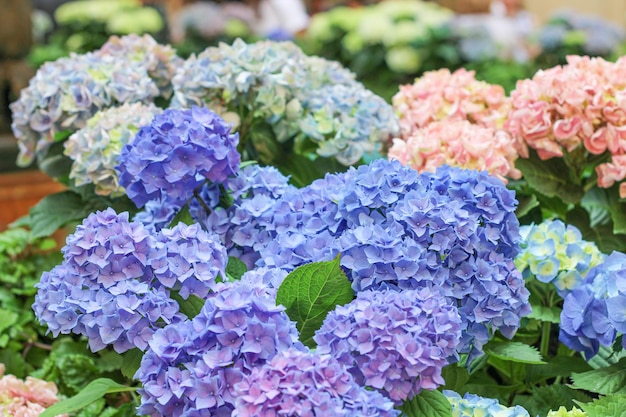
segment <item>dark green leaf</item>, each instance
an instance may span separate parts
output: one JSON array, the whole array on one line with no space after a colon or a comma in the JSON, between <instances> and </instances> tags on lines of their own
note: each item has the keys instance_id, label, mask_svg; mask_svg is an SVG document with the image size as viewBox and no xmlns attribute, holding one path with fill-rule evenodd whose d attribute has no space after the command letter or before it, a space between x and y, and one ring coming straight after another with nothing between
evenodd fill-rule
<instances>
[{"instance_id":1,"label":"dark green leaf","mask_svg":"<svg viewBox=\"0 0 626 417\"><path fill-rule=\"evenodd\" d=\"M450 403L446 397L439 391L435 390L422 390L418 395L404 402L401 407L402 415L404 417L452 417L452 408Z\"/></svg>"},{"instance_id":2,"label":"dark green leaf","mask_svg":"<svg viewBox=\"0 0 626 417\"><path fill-rule=\"evenodd\" d=\"M297 268L288 275L280 286L277 292L276 302L285 306L287 314L297 325L302 343L313 348L316 344L313 340L314 332L321 327L323 321L328 313L338 305L346 304L353 300L354 294L350 282L340 267L340 260L338 256L334 261L322 262L316 262L303 265Z\"/></svg>"},{"instance_id":3,"label":"dark green leaf","mask_svg":"<svg viewBox=\"0 0 626 417\"><path fill-rule=\"evenodd\" d=\"M549 197L558 197L566 203L579 203L584 194L582 187L573 184L567 174L570 171L561 158L553 158L547 161L541 161L534 153L527 159L521 158L516 161L516 167L523 172L523 176L530 186L542 194Z\"/></svg>"},{"instance_id":4,"label":"dark green leaf","mask_svg":"<svg viewBox=\"0 0 626 417\"><path fill-rule=\"evenodd\" d=\"M572 374L573 387L604 395L615 394L626 394L626 358L622 358L615 364L605 368L596 369L582 373L576 373Z\"/></svg>"},{"instance_id":5,"label":"dark green leaf","mask_svg":"<svg viewBox=\"0 0 626 417\"><path fill-rule=\"evenodd\" d=\"M76 395L70 398L61 401L51 406L41 413L39 417L54 417L60 414L68 413L79 410L85 407L101 398L106 394L129 391L135 391L136 388L129 387L118 383L108 378L99 378L90 383Z\"/></svg>"},{"instance_id":6,"label":"dark green leaf","mask_svg":"<svg viewBox=\"0 0 626 417\"><path fill-rule=\"evenodd\" d=\"M179 293L175 291L171 291L170 295L179 305L180 311L184 314L191 319L198 315L205 304L205 300L192 294L185 300Z\"/></svg>"},{"instance_id":7,"label":"dark green leaf","mask_svg":"<svg viewBox=\"0 0 626 417\"><path fill-rule=\"evenodd\" d=\"M226 275L229 280L239 280L244 273L248 271L246 264L238 258L234 257L229 257L228 262L226 268Z\"/></svg>"},{"instance_id":8,"label":"dark green leaf","mask_svg":"<svg viewBox=\"0 0 626 417\"><path fill-rule=\"evenodd\" d=\"M76 193L69 191L65 191L47 196L30 209L28 226L31 228L31 235L33 239L37 238L50 236L59 229L64 226L73 222L78 222L87 216L89 212L85 210L85 206L80 197Z\"/></svg>"},{"instance_id":9,"label":"dark green leaf","mask_svg":"<svg viewBox=\"0 0 626 417\"><path fill-rule=\"evenodd\" d=\"M442 376L445 380L445 384L444 389L450 390L458 392L465 386L468 381L470 377L465 367L458 366L458 364L452 364L445 366L442 370Z\"/></svg>"},{"instance_id":10,"label":"dark green leaf","mask_svg":"<svg viewBox=\"0 0 626 417\"><path fill-rule=\"evenodd\" d=\"M533 209L539 206L539 202L535 194L528 196L516 195L519 203L516 211L516 217L520 218L526 215Z\"/></svg>"},{"instance_id":11,"label":"dark green leaf","mask_svg":"<svg viewBox=\"0 0 626 417\"><path fill-rule=\"evenodd\" d=\"M195 222L190 213L188 205L185 205L180 209L174 217L168 227L174 227L182 222L187 225L191 225Z\"/></svg>"},{"instance_id":12,"label":"dark green leaf","mask_svg":"<svg viewBox=\"0 0 626 417\"><path fill-rule=\"evenodd\" d=\"M626 417L626 395L622 394L620 395L611 395L600 397L592 402L576 401L576 403L583 411L587 413L587 417Z\"/></svg>"},{"instance_id":13,"label":"dark green leaf","mask_svg":"<svg viewBox=\"0 0 626 417\"><path fill-rule=\"evenodd\" d=\"M502 360L530 364L545 364L540 354L536 348L519 342L508 341L506 342L490 342L484 347L484 351L491 357L494 357Z\"/></svg>"},{"instance_id":14,"label":"dark green leaf","mask_svg":"<svg viewBox=\"0 0 626 417\"><path fill-rule=\"evenodd\" d=\"M556 356L549 359L547 364L543 365L527 365L526 370L525 381L526 381L532 384L536 384L552 378L561 377L568 377L574 372L585 372L592 369L586 361L579 356L572 357L568 356Z\"/></svg>"},{"instance_id":15,"label":"dark green leaf","mask_svg":"<svg viewBox=\"0 0 626 417\"><path fill-rule=\"evenodd\" d=\"M622 251L626 250L626 235L614 233L614 227L612 223L606 225L593 228L589 226L591 221L587 212L581 206L577 206L567 213L566 222L577 227L581 232L584 239L595 243L602 252L607 253L614 251Z\"/></svg>"},{"instance_id":16,"label":"dark green leaf","mask_svg":"<svg viewBox=\"0 0 626 417\"><path fill-rule=\"evenodd\" d=\"M589 397L582 392L574 390L564 385L558 384L554 385L547 385L539 387L533 387L529 396L517 396L513 402L515 405L519 405L526 409L531 416L545 416L551 410L557 410L560 406L564 406L569 410L575 405L574 400L581 401L588 401Z\"/></svg>"},{"instance_id":17,"label":"dark green leaf","mask_svg":"<svg viewBox=\"0 0 626 417\"><path fill-rule=\"evenodd\" d=\"M58 179L60 181L67 184L69 175L73 161L64 154L64 146L62 142L57 142L52 145L44 157L39 160L38 163L39 169L52 178Z\"/></svg>"},{"instance_id":18,"label":"dark green leaf","mask_svg":"<svg viewBox=\"0 0 626 417\"><path fill-rule=\"evenodd\" d=\"M123 359L122 364L120 369L122 374L129 379L133 379L136 372L139 368L144 354L140 349L134 348L122 354Z\"/></svg>"}]
</instances>

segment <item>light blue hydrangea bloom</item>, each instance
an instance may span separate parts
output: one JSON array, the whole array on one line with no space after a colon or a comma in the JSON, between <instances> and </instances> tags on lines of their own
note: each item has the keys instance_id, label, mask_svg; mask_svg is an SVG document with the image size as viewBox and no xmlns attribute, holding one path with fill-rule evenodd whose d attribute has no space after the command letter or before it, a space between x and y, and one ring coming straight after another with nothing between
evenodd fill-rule
<instances>
[{"instance_id":1,"label":"light blue hydrangea bloom","mask_svg":"<svg viewBox=\"0 0 626 417\"><path fill-rule=\"evenodd\" d=\"M529 412L520 406L506 407L500 404L497 400L478 396L473 394L467 393L462 397L456 392L444 389L443 393L452 405L452 417L530 417Z\"/></svg>"}]
</instances>

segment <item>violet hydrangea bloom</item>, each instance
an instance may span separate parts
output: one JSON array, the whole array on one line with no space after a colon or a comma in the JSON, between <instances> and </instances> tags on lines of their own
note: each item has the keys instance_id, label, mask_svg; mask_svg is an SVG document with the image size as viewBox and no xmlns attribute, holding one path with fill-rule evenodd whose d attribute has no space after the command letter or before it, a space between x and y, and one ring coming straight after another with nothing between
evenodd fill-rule
<instances>
[{"instance_id":1,"label":"violet hydrangea bloom","mask_svg":"<svg viewBox=\"0 0 626 417\"><path fill-rule=\"evenodd\" d=\"M157 331L149 343L150 348L143 357L140 367L135 376L142 383L139 413L143 415L162 416L183 415L205 415L230 416L236 399L235 385L255 368L264 364L279 352L292 347L303 349L303 345L299 342L295 325L286 314L283 306L276 306L274 299L268 295L264 286L254 285L247 282L238 281L232 283L220 284L208 298L200 313L193 319L169 325Z\"/></svg>"},{"instance_id":2,"label":"violet hydrangea bloom","mask_svg":"<svg viewBox=\"0 0 626 417\"><path fill-rule=\"evenodd\" d=\"M152 104L146 105L139 103L126 104L117 107L113 107L99 112L87 121L85 126L70 136L64 144L65 148L65 154L73 160L70 177L77 186L94 183L96 194L117 197L124 194L124 190L120 187L117 173L115 169L117 158L121 152L122 148L133 140L140 126L149 125L153 118L163 111Z\"/></svg>"},{"instance_id":3,"label":"violet hydrangea bloom","mask_svg":"<svg viewBox=\"0 0 626 417\"><path fill-rule=\"evenodd\" d=\"M618 252L613 252L600 264L591 269L585 278L583 284L573 290L565 297L561 317L559 340L572 349L583 352L587 359L597 354L600 345L611 346L615 340L617 335L626 333L626 254ZM621 343L626 347L626 341Z\"/></svg>"},{"instance_id":4,"label":"violet hydrangea bloom","mask_svg":"<svg viewBox=\"0 0 626 417\"><path fill-rule=\"evenodd\" d=\"M346 367L360 384L375 388L389 397L398 404L420 393L422 389L432 390L445 383L441 374L442 368L449 363L449 358L457 358L456 350L461 334L461 319L455 306L442 301L442 296L427 288L419 290L410 290L399 292L388 290L358 292L355 300L345 306L338 306L328 314L322 326L314 336L318 353L331 355Z\"/></svg>"},{"instance_id":5,"label":"violet hydrangea bloom","mask_svg":"<svg viewBox=\"0 0 626 417\"><path fill-rule=\"evenodd\" d=\"M359 385L339 362L333 356L293 349L289 349L279 353L264 364L255 368L239 382L235 384L235 397L233 417L281 416L290 417L329 417L368 416L390 417L399 415L399 410L394 410L393 403L375 391L369 391Z\"/></svg>"},{"instance_id":6,"label":"violet hydrangea bloom","mask_svg":"<svg viewBox=\"0 0 626 417\"><path fill-rule=\"evenodd\" d=\"M452 405L452 417L471 417L475 416L492 417L530 417L529 413L522 407L518 405L513 407L507 407L502 405L495 399L486 398L473 394L467 393L462 397L456 392L444 389L443 393Z\"/></svg>"},{"instance_id":7,"label":"violet hydrangea bloom","mask_svg":"<svg viewBox=\"0 0 626 417\"><path fill-rule=\"evenodd\" d=\"M214 182L222 182L237 171L241 158L237 151L238 133L231 133L229 125L215 113L206 108L194 107L187 110L168 109L154 118L151 124L140 129L134 141L124 147L118 160L119 164L116 169L120 172L120 184L126 188L127 195L138 207L142 207L150 200L167 200L181 208L192 197L195 190L208 180Z\"/></svg>"},{"instance_id":8,"label":"violet hydrangea bloom","mask_svg":"<svg viewBox=\"0 0 626 417\"><path fill-rule=\"evenodd\" d=\"M168 291L162 287L151 285L152 272L148 262L155 241L141 223L128 221L128 213L118 214L111 208L89 215L67 239L67 243L62 249L64 261L49 272L44 272L37 286L38 290L33 308L39 321L47 325L53 335L74 333L87 336L92 351L102 350L106 345L113 345L116 351L123 352L135 347L145 350L149 339L161 323L177 322L182 318L177 304L171 299Z\"/></svg>"}]
</instances>

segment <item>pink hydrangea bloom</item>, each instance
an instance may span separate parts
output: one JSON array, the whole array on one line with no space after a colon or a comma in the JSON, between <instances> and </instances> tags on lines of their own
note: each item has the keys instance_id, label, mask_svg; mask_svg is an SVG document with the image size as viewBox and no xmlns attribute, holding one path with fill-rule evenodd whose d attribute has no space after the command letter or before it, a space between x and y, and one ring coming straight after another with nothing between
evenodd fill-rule
<instances>
[{"instance_id":1,"label":"pink hydrangea bloom","mask_svg":"<svg viewBox=\"0 0 626 417\"><path fill-rule=\"evenodd\" d=\"M468 169L484 170L506 182L506 177L517 179L521 177L521 172L515 168L514 163L518 156L512 137L502 130L473 124L465 120L434 122L421 129L417 129L405 139L395 138L388 154L389 159L398 159L401 164L410 166L420 172L435 172L438 166L445 165L456 166Z\"/></svg>"},{"instance_id":2,"label":"pink hydrangea bloom","mask_svg":"<svg viewBox=\"0 0 626 417\"><path fill-rule=\"evenodd\" d=\"M12 375L4 375L4 365L0 363L0 415L4 416L23 417L37 417L48 407L58 401L57 394L57 388L54 383L45 381L32 377L28 377L24 380L19 379Z\"/></svg>"},{"instance_id":3,"label":"pink hydrangea bloom","mask_svg":"<svg viewBox=\"0 0 626 417\"><path fill-rule=\"evenodd\" d=\"M503 88L499 86L476 80L473 72L461 68L452 73L447 69L427 72L421 77L415 80L414 84L400 86L400 91L392 98L393 105L400 119L401 134L404 139L416 129L422 128L435 121L444 120L467 120L472 123L495 128L501 128L510 108L510 102Z\"/></svg>"},{"instance_id":4,"label":"pink hydrangea bloom","mask_svg":"<svg viewBox=\"0 0 626 417\"><path fill-rule=\"evenodd\" d=\"M612 63L600 58L569 56L565 65L537 72L532 79L518 81L516 89L511 92L512 109L504 127L511 133L520 147L520 155L528 157L528 147L534 149L542 161L576 151L585 158L606 153L611 155L611 160L596 167L599 187L607 188L622 181L626 175L626 57ZM626 197L626 186L620 185L620 197Z\"/></svg>"}]
</instances>

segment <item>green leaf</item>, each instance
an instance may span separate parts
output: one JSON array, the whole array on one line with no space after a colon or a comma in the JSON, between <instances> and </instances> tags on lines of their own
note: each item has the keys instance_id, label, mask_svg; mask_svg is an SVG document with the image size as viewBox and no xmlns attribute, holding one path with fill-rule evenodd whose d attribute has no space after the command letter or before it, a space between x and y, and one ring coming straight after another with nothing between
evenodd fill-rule
<instances>
[{"instance_id":1,"label":"green leaf","mask_svg":"<svg viewBox=\"0 0 626 417\"><path fill-rule=\"evenodd\" d=\"M591 402L582 402L576 401L576 403L585 413L586 411L588 417L626 417L626 395L622 394L623 395L610 395L601 397Z\"/></svg>"},{"instance_id":2,"label":"green leaf","mask_svg":"<svg viewBox=\"0 0 626 417\"><path fill-rule=\"evenodd\" d=\"M537 207L539 207L539 202L535 194L528 196L516 195L519 203L516 211L516 215L519 219L526 215L532 210Z\"/></svg>"},{"instance_id":3,"label":"green leaf","mask_svg":"<svg viewBox=\"0 0 626 417\"><path fill-rule=\"evenodd\" d=\"M626 250L626 236L622 234L618 234L614 233L614 227L612 223L602 226L590 227L591 221L587 212L582 207L578 206L567 213L566 222L577 227L581 232L584 239L595 243L602 252L607 253L614 251L622 251Z\"/></svg>"},{"instance_id":4,"label":"green leaf","mask_svg":"<svg viewBox=\"0 0 626 417\"><path fill-rule=\"evenodd\" d=\"M44 157L39 159L38 162L39 169L52 178L58 179L62 182L67 184L69 174L73 161L64 154L64 146L62 142L55 142L50 148Z\"/></svg>"},{"instance_id":5,"label":"green leaf","mask_svg":"<svg viewBox=\"0 0 626 417\"><path fill-rule=\"evenodd\" d=\"M591 358L587 361L590 366L595 369L605 368L617 363L621 359L626 356L626 352L623 351L619 352L615 352L612 348L600 345L598 353Z\"/></svg>"},{"instance_id":6,"label":"green leaf","mask_svg":"<svg viewBox=\"0 0 626 417\"><path fill-rule=\"evenodd\" d=\"M31 235L33 239L50 236L59 229L64 226L73 222L77 222L86 217L90 213L85 209L85 205L79 195L71 191L64 191L59 193L48 195L30 209L28 225L31 229Z\"/></svg>"},{"instance_id":7,"label":"green leaf","mask_svg":"<svg viewBox=\"0 0 626 417\"><path fill-rule=\"evenodd\" d=\"M120 368L122 375L130 379L133 379L136 372L139 368L144 354L139 348L135 348L122 353L122 364Z\"/></svg>"},{"instance_id":8,"label":"green leaf","mask_svg":"<svg viewBox=\"0 0 626 417\"><path fill-rule=\"evenodd\" d=\"M507 342L489 342L484 348L485 353L492 357L507 361L530 364L545 364L541 355L536 348L519 342L505 341Z\"/></svg>"},{"instance_id":9,"label":"green leaf","mask_svg":"<svg viewBox=\"0 0 626 417\"><path fill-rule=\"evenodd\" d=\"M626 394L626 358L622 358L615 364L605 368L597 369L582 373L576 373L572 374L573 387L604 395L613 394Z\"/></svg>"},{"instance_id":10,"label":"green leaf","mask_svg":"<svg viewBox=\"0 0 626 417\"><path fill-rule=\"evenodd\" d=\"M548 385L537 387L532 387L530 396L517 396L514 400L512 405L519 405L526 409L531 416L546 416L549 411L558 409L560 406L564 406L569 410L575 405L574 401L589 401L590 397L582 392L574 390L564 385L558 384L554 385Z\"/></svg>"},{"instance_id":11,"label":"green leaf","mask_svg":"<svg viewBox=\"0 0 626 417\"><path fill-rule=\"evenodd\" d=\"M578 356L573 357L567 356L555 356L555 357L548 359L548 363L544 365L527 365L526 370L525 381L531 384L537 384L551 378L562 377L568 377L574 372L585 372L592 369L586 361L582 357Z\"/></svg>"},{"instance_id":12,"label":"green leaf","mask_svg":"<svg viewBox=\"0 0 626 417\"><path fill-rule=\"evenodd\" d=\"M440 391L434 390L423 390L417 395L403 403L401 407L402 417L452 417L452 406L448 400Z\"/></svg>"},{"instance_id":13,"label":"green leaf","mask_svg":"<svg viewBox=\"0 0 626 417\"><path fill-rule=\"evenodd\" d=\"M188 205L185 205L179 210L170 223L168 227L174 227L182 222L187 225L191 225L195 222L190 213Z\"/></svg>"},{"instance_id":14,"label":"green leaf","mask_svg":"<svg viewBox=\"0 0 626 417\"><path fill-rule=\"evenodd\" d=\"M190 294L188 298L184 299L179 293L175 291L171 291L170 295L179 305L180 311L184 314L190 319L191 319L198 315L205 304L205 300L197 296Z\"/></svg>"},{"instance_id":15,"label":"green leaf","mask_svg":"<svg viewBox=\"0 0 626 417\"><path fill-rule=\"evenodd\" d=\"M125 386L107 378L99 378L90 383L76 395L70 398L61 401L51 406L41 413L39 417L54 417L60 414L64 414L79 410L85 407L103 397L107 394L120 392L135 391L136 388Z\"/></svg>"},{"instance_id":16,"label":"green leaf","mask_svg":"<svg viewBox=\"0 0 626 417\"><path fill-rule=\"evenodd\" d=\"M567 174L570 170L561 158L553 158L547 161L541 161L533 151L528 159L519 158L516 162L516 168L520 169L523 173L524 178L530 186L542 194L549 197L558 197L566 203L578 203L584 195L582 187L573 184Z\"/></svg>"},{"instance_id":17,"label":"green leaf","mask_svg":"<svg viewBox=\"0 0 626 417\"><path fill-rule=\"evenodd\" d=\"M466 384L469 381L470 377L465 367L462 367L457 364L451 364L446 366L442 370L442 376L445 380L445 384L444 389L451 390L457 392L459 392Z\"/></svg>"},{"instance_id":18,"label":"green leaf","mask_svg":"<svg viewBox=\"0 0 626 417\"><path fill-rule=\"evenodd\" d=\"M558 307L549 307L541 305L532 305L532 310L530 314L525 317L536 319L541 321L553 323L558 324L560 323L560 317L561 309Z\"/></svg>"},{"instance_id":19,"label":"green leaf","mask_svg":"<svg viewBox=\"0 0 626 417\"><path fill-rule=\"evenodd\" d=\"M323 321L328 313L338 305L346 304L353 300L354 294L350 282L340 267L340 260L339 256L333 260L326 262L316 262L302 265L287 275L277 292L276 303L284 305L288 316L295 321L302 343L310 347L316 346L313 340L314 332L321 327Z\"/></svg>"},{"instance_id":20,"label":"green leaf","mask_svg":"<svg viewBox=\"0 0 626 417\"><path fill-rule=\"evenodd\" d=\"M333 158L318 157L314 160L302 155L296 154L291 154L284 160L280 161L277 167L284 175L290 176L290 182L297 187L303 187L309 185L315 180L322 178L328 173L343 172L348 168L340 164Z\"/></svg>"},{"instance_id":21,"label":"green leaf","mask_svg":"<svg viewBox=\"0 0 626 417\"><path fill-rule=\"evenodd\" d=\"M242 276L248 269L245 263L238 258L234 257L229 257L225 272L228 279L232 281L235 280L240 280Z\"/></svg>"}]
</instances>

